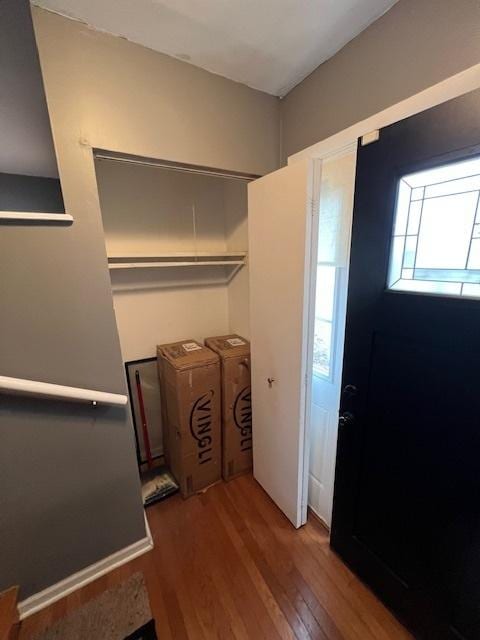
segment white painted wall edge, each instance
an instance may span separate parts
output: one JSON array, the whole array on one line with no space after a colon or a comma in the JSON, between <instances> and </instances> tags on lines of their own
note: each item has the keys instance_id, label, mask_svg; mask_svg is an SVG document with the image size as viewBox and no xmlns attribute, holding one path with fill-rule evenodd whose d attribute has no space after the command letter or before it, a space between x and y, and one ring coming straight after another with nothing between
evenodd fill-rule
<instances>
[{"instance_id":1,"label":"white painted wall edge","mask_svg":"<svg viewBox=\"0 0 480 640\"><path fill-rule=\"evenodd\" d=\"M373 131L377 130L476 89L480 87L480 64L477 64L385 109L331 136L288 157L288 164L292 164L307 158L323 157L355 141L360 137Z\"/></svg>"},{"instance_id":2,"label":"white painted wall edge","mask_svg":"<svg viewBox=\"0 0 480 640\"><path fill-rule=\"evenodd\" d=\"M39 611L115 569L120 566L151 550L154 545L147 518L145 517L146 536L140 540L89 566L75 573L20 602L18 608L20 621Z\"/></svg>"},{"instance_id":3,"label":"white painted wall edge","mask_svg":"<svg viewBox=\"0 0 480 640\"><path fill-rule=\"evenodd\" d=\"M39 223L52 223L68 225L73 224L73 218L70 214L56 213L19 212L15 211L0 211L0 222L5 221L11 223L16 222L27 222L29 221Z\"/></svg>"}]
</instances>

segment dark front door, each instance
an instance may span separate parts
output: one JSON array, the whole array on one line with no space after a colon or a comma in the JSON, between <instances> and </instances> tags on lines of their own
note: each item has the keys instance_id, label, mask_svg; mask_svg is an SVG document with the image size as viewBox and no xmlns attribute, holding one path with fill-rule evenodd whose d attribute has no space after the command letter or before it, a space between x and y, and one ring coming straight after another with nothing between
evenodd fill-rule
<instances>
[{"instance_id":1,"label":"dark front door","mask_svg":"<svg viewBox=\"0 0 480 640\"><path fill-rule=\"evenodd\" d=\"M480 639L480 123L480 91L473 92L381 130L379 140L358 150L343 381L331 545L420 639L462 638L469 640Z\"/></svg>"}]
</instances>

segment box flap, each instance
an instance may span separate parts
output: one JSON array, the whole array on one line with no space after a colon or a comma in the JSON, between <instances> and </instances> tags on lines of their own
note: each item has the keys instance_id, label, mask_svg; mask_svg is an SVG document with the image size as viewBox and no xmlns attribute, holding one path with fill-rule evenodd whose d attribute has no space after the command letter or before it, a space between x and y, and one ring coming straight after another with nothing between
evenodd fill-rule
<instances>
[{"instance_id":1,"label":"box flap","mask_svg":"<svg viewBox=\"0 0 480 640\"><path fill-rule=\"evenodd\" d=\"M187 339L182 341L157 346L157 355L166 359L174 368L179 370L188 369L213 363L218 362L218 355L207 347L202 345L196 341L191 339Z\"/></svg>"},{"instance_id":2,"label":"box flap","mask_svg":"<svg viewBox=\"0 0 480 640\"><path fill-rule=\"evenodd\" d=\"M233 334L228 335L206 338L205 343L209 348L219 354L221 358L237 357L242 356L248 356L250 353L250 345L248 341L239 335Z\"/></svg>"}]
</instances>

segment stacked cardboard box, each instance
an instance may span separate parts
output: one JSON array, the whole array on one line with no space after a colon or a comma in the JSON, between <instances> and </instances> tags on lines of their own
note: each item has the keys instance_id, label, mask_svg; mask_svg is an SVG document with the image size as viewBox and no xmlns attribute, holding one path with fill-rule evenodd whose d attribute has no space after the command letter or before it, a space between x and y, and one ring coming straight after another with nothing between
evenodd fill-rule
<instances>
[{"instance_id":1,"label":"stacked cardboard box","mask_svg":"<svg viewBox=\"0 0 480 640\"><path fill-rule=\"evenodd\" d=\"M157 356L162 402L162 416L164 447L166 462L179 485L182 496L187 497L217 482L221 477L221 432L220 421L221 405L219 356L208 348L192 340L157 346Z\"/></svg>"},{"instance_id":2,"label":"stacked cardboard box","mask_svg":"<svg viewBox=\"0 0 480 640\"><path fill-rule=\"evenodd\" d=\"M237 335L222 336L207 338L204 343L220 357L221 367L222 402L222 476L226 480L252 469L252 416L251 393L250 354L250 345L245 339Z\"/></svg>"}]
</instances>

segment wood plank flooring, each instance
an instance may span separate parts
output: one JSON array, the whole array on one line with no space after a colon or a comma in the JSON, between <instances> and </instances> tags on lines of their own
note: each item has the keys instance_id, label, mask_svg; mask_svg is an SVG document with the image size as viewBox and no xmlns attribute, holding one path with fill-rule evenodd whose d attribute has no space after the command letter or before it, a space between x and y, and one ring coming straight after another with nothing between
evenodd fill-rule
<instances>
[{"instance_id":1,"label":"wood plank flooring","mask_svg":"<svg viewBox=\"0 0 480 640\"><path fill-rule=\"evenodd\" d=\"M303 529L295 530L251 476L244 476L230 482L216 485L203 494L184 501L177 495L149 508L147 513L155 545L154 550L107 575L24 621L21 628L20 640L26 640L37 631L136 571L144 571L159 640L405 640L411 637L395 618L351 572L329 548L327 531L312 518Z\"/></svg>"}]
</instances>

